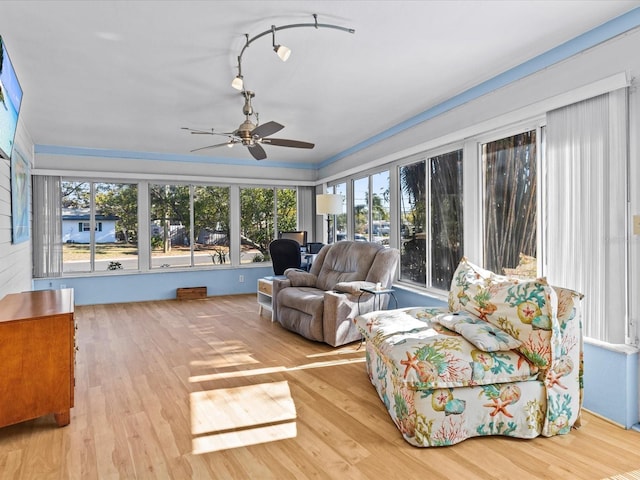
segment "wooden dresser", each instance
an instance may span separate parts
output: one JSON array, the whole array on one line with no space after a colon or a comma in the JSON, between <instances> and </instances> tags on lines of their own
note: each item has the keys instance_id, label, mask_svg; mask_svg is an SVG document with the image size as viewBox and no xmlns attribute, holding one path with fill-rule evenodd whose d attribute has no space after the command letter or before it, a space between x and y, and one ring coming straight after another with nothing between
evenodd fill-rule
<instances>
[{"instance_id":1,"label":"wooden dresser","mask_svg":"<svg viewBox=\"0 0 640 480\"><path fill-rule=\"evenodd\" d=\"M63 289L26 292L6 295L0 302L0 427L13 424L53 413L58 427L70 424L70 409L74 404L75 325L73 289Z\"/></svg>"}]
</instances>

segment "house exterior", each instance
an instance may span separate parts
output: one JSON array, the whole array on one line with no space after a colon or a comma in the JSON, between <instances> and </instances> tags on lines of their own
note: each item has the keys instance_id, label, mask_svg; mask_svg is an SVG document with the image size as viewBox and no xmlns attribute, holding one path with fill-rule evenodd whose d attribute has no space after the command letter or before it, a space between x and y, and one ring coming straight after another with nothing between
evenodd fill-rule
<instances>
[{"instance_id":1,"label":"house exterior","mask_svg":"<svg viewBox=\"0 0 640 480\"><path fill-rule=\"evenodd\" d=\"M86 244L90 243L90 217L88 212L67 210L62 216L62 239L63 243L75 243ZM95 243L112 243L116 242L116 223L119 217L110 215L103 215L97 214L95 217Z\"/></svg>"}]
</instances>

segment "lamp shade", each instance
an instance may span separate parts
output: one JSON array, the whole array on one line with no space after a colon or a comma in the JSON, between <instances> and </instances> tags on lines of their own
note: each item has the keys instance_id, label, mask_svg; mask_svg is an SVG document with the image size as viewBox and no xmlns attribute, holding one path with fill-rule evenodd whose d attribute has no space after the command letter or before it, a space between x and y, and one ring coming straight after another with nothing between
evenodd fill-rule
<instances>
[{"instance_id":1,"label":"lamp shade","mask_svg":"<svg viewBox=\"0 0 640 480\"><path fill-rule=\"evenodd\" d=\"M343 209L343 196L339 194L317 194L316 197L316 214L320 215L325 214L333 215L342 213Z\"/></svg>"}]
</instances>

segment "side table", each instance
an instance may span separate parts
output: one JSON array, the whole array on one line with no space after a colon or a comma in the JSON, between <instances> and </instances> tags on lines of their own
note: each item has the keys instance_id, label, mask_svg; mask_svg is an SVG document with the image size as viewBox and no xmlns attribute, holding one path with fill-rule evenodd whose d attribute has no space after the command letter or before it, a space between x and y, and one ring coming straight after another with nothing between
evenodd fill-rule
<instances>
[{"instance_id":1,"label":"side table","mask_svg":"<svg viewBox=\"0 0 640 480\"><path fill-rule=\"evenodd\" d=\"M274 320L273 315L272 296L273 280L277 278L278 279L285 279L285 276L268 276L263 278L258 279L257 302L259 306L259 314L261 317L264 310L268 310L272 321Z\"/></svg>"},{"instance_id":2,"label":"side table","mask_svg":"<svg viewBox=\"0 0 640 480\"><path fill-rule=\"evenodd\" d=\"M358 314L360 314L360 299L365 293L374 295L374 310L380 310L382 305L382 295L386 294L390 296L394 300L395 304L395 308L397 308L398 303L394 293L394 289L390 288L388 289L360 288L360 294L358 298ZM376 300L377 302L377 309L376 306Z\"/></svg>"}]
</instances>

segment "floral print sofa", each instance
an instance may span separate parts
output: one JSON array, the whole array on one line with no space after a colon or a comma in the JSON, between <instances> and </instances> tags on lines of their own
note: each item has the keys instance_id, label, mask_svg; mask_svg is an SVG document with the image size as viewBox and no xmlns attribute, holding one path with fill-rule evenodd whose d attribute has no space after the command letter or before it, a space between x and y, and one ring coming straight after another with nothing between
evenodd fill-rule
<instances>
[{"instance_id":1,"label":"floral print sofa","mask_svg":"<svg viewBox=\"0 0 640 480\"><path fill-rule=\"evenodd\" d=\"M524 438L565 434L579 425L582 396L582 336L579 304L582 296L574 291L550 286L544 279L521 279L498 275L478 267L463 258L453 276L448 308L407 308L367 313L354 320L366 343L366 366L371 381L394 422L407 442L420 447L452 445L474 436L501 435Z\"/></svg>"}]
</instances>

